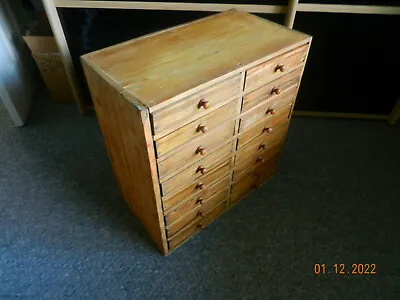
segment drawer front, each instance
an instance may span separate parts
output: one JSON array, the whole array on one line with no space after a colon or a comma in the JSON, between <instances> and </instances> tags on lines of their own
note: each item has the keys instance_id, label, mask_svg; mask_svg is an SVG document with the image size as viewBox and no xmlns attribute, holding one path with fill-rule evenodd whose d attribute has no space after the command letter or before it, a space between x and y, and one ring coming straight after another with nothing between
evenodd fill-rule
<instances>
[{"instance_id":1,"label":"drawer front","mask_svg":"<svg viewBox=\"0 0 400 300\"><path fill-rule=\"evenodd\" d=\"M249 158L243 157L237 164L234 169L233 181L237 181L244 174L246 174L260 167L263 167L270 159L274 157L278 157L282 148L282 143L275 142L277 143L272 144L269 148L258 153L254 154L254 156Z\"/></svg>"},{"instance_id":2,"label":"drawer front","mask_svg":"<svg viewBox=\"0 0 400 300\"><path fill-rule=\"evenodd\" d=\"M171 178L171 179L161 184L162 193L164 197L168 197L169 195L173 195L178 193L186 187L194 182L206 181L209 182L209 178L213 178L215 172L219 172L221 168L225 166L230 163L232 157L228 157L218 161L209 169L201 169L192 179L191 177L185 178L185 180L176 183L175 178ZM201 174L201 170L207 170L207 173Z\"/></svg>"},{"instance_id":3,"label":"drawer front","mask_svg":"<svg viewBox=\"0 0 400 300\"><path fill-rule=\"evenodd\" d=\"M271 98L281 96L281 97L286 93L290 92L297 89L299 84L302 72L302 68L300 68L272 82L267 84L256 90L246 95L243 99L242 111L246 111L263 102Z\"/></svg>"},{"instance_id":4,"label":"drawer front","mask_svg":"<svg viewBox=\"0 0 400 300\"><path fill-rule=\"evenodd\" d=\"M187 185L199 178L201 178L214 171L217 167L226 162L226 160L231 158L232 147L232 143L228 143L222 147L212 153L208 156L202 160L190 166L174 176L168 179L161 183L161 187L163 195L165 195L169 193L175 189L177 192L182 187Z\"/></svg>"},{"instance_id":5,"label":"drawer front","mask_svg":"<svg viewBox=\"0 0 400 300\"><path fill-rule=\"evenodd\" d=\"M253 169L249 172L243 173L237 181L233 184L231 192L230 204L232 205L237 203L243 197L252 190L266 181L272 176L276 169L277 161L277 157L273 157L258 167Z\"/></svg>"},{"instance_id":6,"label":"drawer front","mask_svg":"<svg viewBox=\"0 0 400 300\"><path fill-rule=\"evenodd\" d=\"M272 119L274 120L269 119L265 121L260 122L256 124L241 134L238 139L238 149L242 148L252 141L257 138L260 139L259 144L264 143L268 144L275 140L280 140L286 136L287 130L289 123L289 118L283 118L281 119ZM289 112L292 107L288 107Z\"/></svg>"},{"instance_id":7,"label":"drawer front","mask_svg":"<svg viewBox=\"0 0 400 300\"><path fill-rule=\"evenodd\" d=\"M293 104L295 100L296 93L290 93L281 97L272 98L267 101L243 114L240 119L240 125L239 132L242 132L248 128L261 121L262 120L267 120L268 118L281 117L282 114L287 116L286 111L281 109L289 104Z\"/></svg>"},{"instance_id":8,"label":"drawer front","mask_svg":"<svg viewBox=\"0 0 400 300\"><path fill-rule=\"evenodd\" d=\"M217 205L222 202L226 202L228 198L228 194L227 191L221 191L212 196L208 201L204 201L202 205L193 209L185 214L184 215L180 214L174 214L166 216L167 232L167 236L170 237L177 233L180 230L186 226L190 223L196 220L199 221Z\"/></svg>"},{"instance_id":9,"label":"drawer front","mask_svg":"<svg viewBox=\"0 0 400 300\"><path fill-rule=\"evenodd\" d=\"M308 44L307 44L277 57L269 60L263 63L249 69L246 73L245 90L251 90L274 80L300 67L304 64L306 57L308 48Z\"/></svg>"},{"instance_id":10,"label":"drawer front","mask_svg":"<svg viewBox=\"0 0 400 300\"><path fill-rule=\"evenodd\" d=\"M236 155L235 162L235 171L239 165L243 163L251 165L252 164L256 165L257 163L261 164L265 161L270 157L271 157L279 152L283 144L284 136L282 136L278 139L268 140L258 138L254 140L238 151Z\"/></svg>"},{"instance_id":11,"label":"drawer front","mask_svg":"<svg viewBox=\"0 0 400 300\"><path fill-rule=\"evenodd\" d=\"M228 120L234 118L235 114L236 116L237 102L240 100L235 100L212 112L184 126L161 138L155 142L156 146L157 156L160 157L170 151L181 145L194 139L201 136L207 136L213 133L211 131L221 124Z\"/></svg>"},{"instance_id":12,"label":"drawer front","mask_svg":"<svg viewBox=\"0 0 400 300\"><path fill-rule=\"evenodd\" d=\"M231 120L221 125L217 128L210 132L210 134L206 136L203 136L175 151L175 153L161 161L158 162L159 177L161 178L165 176L169 173L184 165L190 165L195 163L206 157L211 154L214 150L218 149L218 146L232 137L234 132L235 120Z\"/></svg>"},{"instance_id":13,"label":"drawer front","mask_svg":"<svg viewBox=\"0 0 400 300\"><path fill-rule=\"evenodd\" d=\"M224 165L220 167L214 172L202 178L195 181L174 195L168 195L167 197L163 197L164 204L164 208L173 206L201 192L207 194L207 190L212 186L214 182L216 182L226 176L229 172L231 167L230 165L230 161Z\"/></svg>"},{"instance_id":14,"label":"drawer front","mask_svg":"<svg viewBox=\"0 0 400 300\"><path fill-rule=\"evenodd\" d=\"M196 202L200 200L204 200L205 201L209 199L213 195L219 191L225 188L229 187L230 181L230 177L226 177L221 180L211 183L205 190L201 191L201 190L197 193L191 197L187 198L182 198L178 195L167 200L163 201L163 206L165 214L168 214L180 206L183 205L189 201Z\"/></svg>"},{"instance_id":15,"label":"drawer front","mask_svg":"<svg viewBox=\"0 0 400 300\"><path fill-rule=\"evenodd\" d=\"M197 220L187 226L175 235L169 240L169 248L172 249L176 248L195 234L207 226L213 221L221 215L226 209L226 202L222 202L221 204L217 205L214 209L204 216L201 220Z\"/></svg>"},{"instance_id":16,"label":"drawer front","mask_svg":"<svg viewBox=\"0 0 400 300\"><path fill-rule=\"evenodd\" d=\"M217 203L222 201L228 198L230 190L228 185L223 188L223 189L217 192L208 198L205 198L201 196L193 198L187 201L173 209L165 216L165 221L167 226L170 225L191 211L196 210L197 212L202 211L202 212L207 211L210 207L211 203Z\"/></svg>"},{"instance_id":17,"label":"drawer front","mask_svg":"<svg viewBox=\"0 0 400 300\"><path fill-rule=\"evenodd\" d=\"M234 76L194 94L160 110L152 113L153 129L154 135L171 132L175 129L180 127L213 111L225 104L228 99L231 98L240 92L240 83L241 75L238 74Z\"/></svg>"}]
</instances>

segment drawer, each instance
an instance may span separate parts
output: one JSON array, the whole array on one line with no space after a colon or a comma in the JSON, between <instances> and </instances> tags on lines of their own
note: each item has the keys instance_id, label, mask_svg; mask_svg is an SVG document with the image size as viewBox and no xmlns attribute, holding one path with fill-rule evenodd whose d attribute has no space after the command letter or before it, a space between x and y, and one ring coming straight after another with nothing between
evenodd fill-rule
<instances>
[{"instance_id":1,"label":"drawer","mask_svg":"<svg viewBox=\"0 0 400 300\"><path fill-rule=\"evenodd\" d=\"M223 124L211 131L209 135L199 137L194 141L176 150L175 153L164 159L158 162L159 177L161 178L180 167L186 165L191 165L210 155L214 151L224 142L233 137L235 123L234 119Z\"/></svg>"},{"instance_id":2,"label":"drawer","mask_svg":"<svg viewBox=\"0 0 400 300\"><path fill-rule=\"evenodd\" d=\"M227 190L223 190L213 195L208 201L204 201L202 205L197 206L185 214L173 213L165 217L167 228L167 236L170 237L177 233L180 230L186 226L190 223L196 220L199 221L217 205L222 202L226 202L228 198L228 194Z\"/></svg>"},{"instance_id":3,"label":"drawer","mask_svg":"<svg viewBox=\"0 0 400 300\"><path fill-rule=\"evenodd\" d=\"M297 89L299 84L302 72L302 68L299 68L280 78L272 82L267 84L256 90L244 96L243 100L242 111L246 111L263 102L273 97L283 96L284 94L292 91Z\"/></svg>"},{"instance_id":4,"label":"drawer","mask_svg":"<svg viewBox=\"0 0 400 300\"><path fill-rule=\"evenodd\" d=\"M245 90L251 90L274 80L300 67L304 64L306 57L308 48L308 44L302 46L284 54L277 57L271 59L247 70L246 75L245 86Z\"/></svg>"},{"instance_id":5,"label":"drawer","mask_svg":"<svg viewBox=\"0 0 400 300\"><path fill-rule=\"evenodd\" d=\"M230 191L229 186L225 186L223 189L217 192L208 198L201 197L195 197L173 209L165 216L165 220L167 227L173 223L193 210L196 210L197 212L202 211L202 212L207 211L210 207L211 203L217 203L227 199Z\"/></svg>"},{"instance_id":6,"label":"drawer","mask_svg":"<svg viewBox=\"0 0 400 300\"><path fill-rule=\"evenodd\" d=\"M281 118L279 119L275 118L272 119L262 120L241 134L238 138L238 149L239 149L246 145L251 141L256 138L261 138L263 143L270 143L275 140L280 140L285 137L287 132L287 128L289 124L289 118ZM291 108L289 105L286 109L290 112Z\"/></svg>"},{"instance_id":7,"label":"drawer","mask_svg":"<svg viewBox=\"0 0 400 300\"><path fill-rule=\"evenodd\" d=\"M266 121L270 118L272 123L274 118L280 119L281 118L289 118L292 106L295 100L295 94L290 93L283 98L274 98L264 103L245 113L241 116L240 121L239 132L243 132L257 123L262 121L262 120Z\"/></svg>"},{"instance_id":8,"label":"drawer","mask_svg":"<svg viewBox=\"0 0 400 300\"><path fill-rule=\"evenodd\" d=\"M265 166L265 163L274 157L278 157L282 148L282 143L275 142L267 149L254 153L252 157L248 158L242 156L236 165L234 169L233 181L237 181L244 174L246 174L255 169Z\"/></svg>"},{"instance_id":9,"label":"drawer","mask_svg":"<svg viewBox=\"0 0 400 300\"><path fill-rule=\"evenodd\" d=\"M185 178L185 180L180 181L176 181L174 177L167 181L161 184L162 193L164 197L167 197L172 194L172 195L177 193L189 185L196 181L200 181L207 180L208 177L214 177L213 173L219 171L221 167L222 167L230 163L232 157L227 157L222 160L217 161L211 168L207 169L200 166L201 169L197 168L198 171L195 176L191 177ZM208 173L204 173L205 170ZM202 170L204 174L201 173Z\"/></svg>"},{"instance_id":10,"label":"drawer","mask_svg":"<svg viewBox=\"0 0 400 300\"><path fill-rule=\"evenodd\" d=\"M178 207L182 205L183 205L189 201L196 202L199 200L206 200L208 199L217 192L225 188L229 187L230 181L230 177L226 177L221 180L218 180L212 183L211 183L209 187L202 191L200 191L191 197L184 199L180 197L173 197L163 202L164 213L167 214L174 210Z\"/></svg>"},{"instance_id":11,"label":"drawer","mask_svg":"<svg viewBox=\"0 0 400 300\"><path fill-rule=\"evenodd\" d=\"M236 204L239 200L252 190L266 181L272 176L276 169L276 166L278 161L277 157L273 157L267 161L260 166L251 170L250 172L243 173L238 179L232 186L230 202L230 205Z\"/></svg>"},{"instance_id":12,"label":"drawer","mask_svg":"<svg viewBox=\"0 0 400 300\"><path fill-rule=\"evenodd\" d=\"M202 178L197 180L186 187L184 189L173 195L168 195L167 197L163 197L163 201L164 211L186 200L190 197L196 196L197 194L204 195L211 195L209 188L213 192L217 192L213 187L216 182L225 177L229 172L231 167L230 162L218 168L214 173L208 174ZM229 185L229 183L226 184Z\"/></svg>"},{"instance_id":13,"label":"drawer","mask_svg":"<svg viewBox=\"0 0 400 300\"><path fill-rule=\"evenodd\" d=\"M207 136L212 134L212 130L218 126L226 121L235 117L237 108L237 102L240 100L235 100L208 114L184 126L161 138L155 142L157 154L158 158L170 151L181 145L190 141L200 136Z\"/></svg>"},{"instance_id":14,"label":"drawer","mask_svg":"<svg viewBox=\"0 0 400 300\"><path fill-rule=\"evenodd\" d=\"M153 131L154 135L159 135L166 134L180 127L213 111L225 104L227 100L231 98L240 92L241 75L239 74L234 76L205 89L183 99L160 110L151 113L153 126Z\"/></svg>"},{"instance_id":15,"label":"drawer","mask_svg":"<svg viewBox=\"0 0 400 300\"><path fill-rule=\"evenodd\" d=\"M226 202L222 202L200 220L197 220L193 222L180 231L175 235L169 239L169 248L172 249L176 248L199 231L207 226L213 221L217 218L225 211L227 207Z\"/></svg>"},{"instance_id":16,"label":"drawer","mask_svg":"<svg viewBox=\"0 0 400 300\"><path fill-rule=\"evenodd\" d=\"M207 174L200 178L194 181L187 186L180 190L171 193L162 198L167 199L178 196L182 199L189 197L198 191L204 190L214 181L222 178L227 175L231 167L231 160L230 158L217 168L211 173Z\"/></svg>"},{"instance_id":17,"label":"drawer","mask_svg":"<svg viewBox=\"0 0 400 300\"><path fill-rule=\"evenodd\" d=\"M282 135L279 139L269 140L259 138L254 140L249 143L244 147L237 152L235 160L235 170L238 170L238 166L243 163L249 165L258 165L267 160L271 157L277 154L280 150L284 140Z\"/></svg>"},{"instance_id":18,"label":"drawer","mask_svg":"<svg viewBox=\"0 0 400 300\"><path fill-rule=\"evenodd\" d=\"M227 159L231 159L232 143L228 143L219 149L210 154L211 155L198 162L190 166L174 176L168 179L161 183L161 188L163 195L166 195L175 189L177 192L180 188L189 184L195 180L201 178L214 171L219 166L225 163Z\"/></svg>"}]
</instances>

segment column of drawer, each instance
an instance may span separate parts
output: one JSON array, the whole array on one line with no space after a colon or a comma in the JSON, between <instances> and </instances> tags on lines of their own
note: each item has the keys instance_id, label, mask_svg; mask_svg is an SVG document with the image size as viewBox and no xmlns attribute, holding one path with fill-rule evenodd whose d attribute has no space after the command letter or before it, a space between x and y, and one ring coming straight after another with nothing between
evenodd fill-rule
<instances>
[{"instance_id":1,"label":"column of drawer","mask_svg":"<svg viewBox=\"0 0 400 300\"><path fill-rule=\"evenodd\" d=\"M303 68L307 53L308 45L304 45L294 50L274 58L252 68L247 71L244 90L249 92L243 98L236 152L233 173L230 201L231 205L235 204L251 190L266 181L275 171L281 149L285 139L293 106L296 98Z\"/></svg>"},{"instance_id":2,"label":"column of drawer","mask_svg":"<svg viewBox=\"0 0 400 300\"><path fill-rule=\"evenodd\" d=\"M222 207L226 208L229 195L232 167L233 136L236 122L240 88L240 74L239 74L188 97L169 107L152 113L153 126L158 169L166 229L170 248L174 248L188 238L198 230L211 222L213 218Z\"/></svg>"}]
</instances>

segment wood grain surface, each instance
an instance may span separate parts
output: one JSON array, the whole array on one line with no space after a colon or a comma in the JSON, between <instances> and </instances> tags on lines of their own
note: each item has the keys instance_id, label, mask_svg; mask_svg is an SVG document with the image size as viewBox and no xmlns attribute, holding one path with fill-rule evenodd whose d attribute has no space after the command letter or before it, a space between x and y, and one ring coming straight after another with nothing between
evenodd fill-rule
<instances>
[{"instance_id":1,"label":"wood grain surface","mask_svg":"<svg viewBox=\"0 0 400 300\"><path fill-rule=\"evenodd\" d=\"M204 216L201 220L195 220L180 231L169 240L169 246L171 250L175 249L176 247L180 245L192 236L209 225L213 221L221 215L226 209L226 202L223 202L218 205L211 211Z\"/></svg>"},{"instance_id":2,"label":"wood grain surface","mask_svg":"<svg viewBox=\"0 0 400 300\"><path fill-rule=\"evenodd\" d=\"M209 208L210 203L217 203L224 200L228 198L230 190L228 185L226 187L219 191L213 195L208 199L201 197L195 197L181 205L176 208L169 213L165 215L165 220L167 226L173 223L181 217L187 214L187 213L196 209L197 212L203 208L208 206Z\"/></svg>"},{"instance_id":3,"label":"wood grain surface","mask_svg":"<svg viewBox=\"0 0 400 300\"><path fill-rule=\"evenodd\" d=\"M261 120L243 132L239 135L237 148L240 149L249 142L258 137L263 135L263 139L275 139L275 137L283 134L283 131L287 130L288 121L289 121L292 104L291 103L281 108L277 113L277 116L266 118ZM266 130L269 129L270 131Z\"/></svg>"},{"instance_id":4,"label":"wood grain surface","mask_svg":"<svg viewBox=\"0 0 400 300\"><path fill-rule=\"evenodd\" d=\"M180 205L181 205L187 201L194 198L198 199L200 197L203 199L208 199L212 195L218 191L230 185L230 179L227 175L221 179L219 178L208 184L204 190L194 189L188 189L189 192L185 191L184 193L180 193L172 197L167 199L163 199L163 203L164 211L168 212Z\"/></svg>"},{"instance_id":5,"label":"wood grain surface","mask_svg":"<svg viewBox=\"0 0 400 300\"><path fill-rule=\"evenodd\" d=\"M84 63L83 66L95 107L97 115L117 182L125 200L135 215L140 221L153 240L164 254L168 254L168 247L166 241L165 226L163 218L156 167L153 144L151 138L150 122L148 111L136 107L126 100L121 93L106 82L94 71Z\"/></svg>"},{"instance_id":6,"label":"wood grain surface","mask_svg":"<svg viewBox=\"0 0 400 300\"><path fill-rule=\"evenodd\" d=\"M300 67L304 64L307 55L308 45L304 45L300 47L253 67L248 70L247 73L245 85L245 90L249 90L253 89L258 86L262 85L278 78L285 75L290 72ZM282 71L277 70L278 66L282 66Z\"/></svg>"},{"instance_id":7,"label":"wood grain surface","mask_svg":"<svg viewBox=\"0 0 400 300\"><path fill-rule=\"evenodd\" d=\"M212 130L221 124L235 117L236 115L236 108L238 100L229 103L220 108L209 113L197 119L182 127L159 139L155 142L156 144L157 156L160 157L168 152L185 143L200 136L206 136L212 134Z\"/></svg>"},{"instance_id":8,"label":"wood grain surface","mask_svg":"<svg viewBox=\"0 0 400 300\"><path fill-rule=\"evenodd\" d=\"M290 50L295 46L308 40L309 36L298 32L290 31L283 27L242 11L231 10L178 28L164 31L142 38L136 39L92 53L86 54L85 58L100 67L106 75L113 78L130 94L141 101L146 107L152 107L180 94L199 87L203 84L237 70L241 67L277 53L285 49ZM242 51L245 45L246 51Z\"/></svg>"},{"instance_id":9,"label":"wood grain surface","mask_svg":"<svg viewBox=\"0 0 400 300\"><path fill-rule=\"evenodd\" d=\"M256 106L262 102L267 100L270 98L279 96L282 97L286 93L297 87L300 81L300 77L302 73L302 68L299 68L291 72L284 76L265 85L246 95L243 100L242 111L244 112Z\"/></svg>"},{"instance_id":10,"label":"wood grain surface","mask_svg":"<svg viewBox=\"0 0 400 300\"><path fill-rule=\"evenodd\" d=\"M232 120L222 124L214 130L210 131L210 135L206 136L202 136L179 148L175 149L174 153L170 156L162 160L160 158L158 161L158 169L160 177L167 176L167 174L184 165L190 165L201 160L203 158L209 155L214 151L219 148L219 146L232 137L233 135L235 120ZM203 149L206 151L203 154L197 150L199 149Z\"/></svg>"}]
</instances>

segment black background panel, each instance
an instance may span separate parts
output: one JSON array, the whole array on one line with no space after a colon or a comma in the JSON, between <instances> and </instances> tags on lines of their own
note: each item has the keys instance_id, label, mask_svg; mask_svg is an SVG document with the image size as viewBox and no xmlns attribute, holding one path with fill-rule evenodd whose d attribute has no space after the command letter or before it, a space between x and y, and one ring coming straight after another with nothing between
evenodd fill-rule
<instances>
[{"instance_id":1,"label":"black background panel","mask_svg":"<svg viewBox=\"0 0 400 300\"><path fill-rule=\"evenodd\" d=\"M313 35L313 40L298 99L296 105L296 109L301 110L331 111L338 112L378 113L388 114L394 106L396 99L400 97L400 74L400 16L342 14L320 13L298 13L295 20L294 29Z\"/></svg>"},{"instance_id":2,"label":"black background panel","mask_svg":"<svg viewBox=\"0 0 400 300\"><path fill-rule=\"evenodd\" d=\"M300 110L389 114L400 94L399 90L400 80L400 16L297 12L294 29L304 32L313 36L312 46L295 109ZM160 11L109 9L90 9L58 8L76 68L80 82L84 89L86 98L90 99L79 60L80 55L112 45L146 34L191 21L214 14L214 12ZM360 4L394 4L399 1L342 1L326 0L325 3ZM284 5L288 1L268 1L254 0L252 1L219 1L223 3L278 4ZM285 14L256 14L260 16L283 25Z\"/></svg>"}]
</instances>

